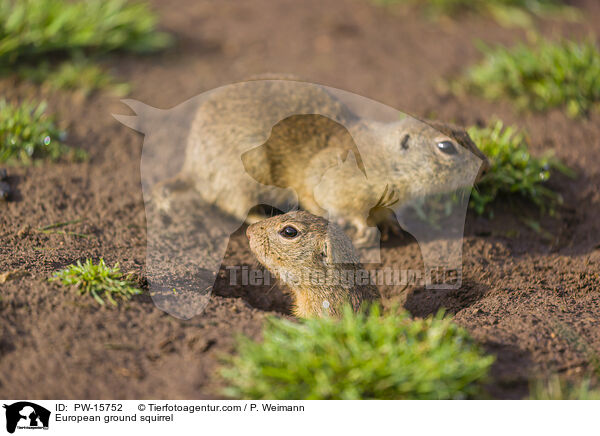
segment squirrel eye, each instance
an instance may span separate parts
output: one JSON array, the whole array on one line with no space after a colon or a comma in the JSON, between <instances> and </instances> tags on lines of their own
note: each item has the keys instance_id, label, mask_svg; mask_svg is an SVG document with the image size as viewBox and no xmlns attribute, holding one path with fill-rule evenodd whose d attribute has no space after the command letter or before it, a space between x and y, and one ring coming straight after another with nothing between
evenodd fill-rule
<instances>
[{"instance_id":1,"label":"squirrel eye","mask_svg":"<svg viewBox=\"0 0 600 436\"><path fill-rule=\"evenodd\" d=\"M440 151L444 153L449 155L453 155L457 153L457 150L455 146L451 141L445 140L446 141L441 141L437 143L437 146Z\"/></svg>"},{"instance_id":2,"label":"squirrel eye","mask_svg":"<svg viewBox=\"0 0 600 436\"><path fill-rule=\"evenodd\" d=\"M279 233L283 237L291 239L296 237L299 233L297 229L293 227L288 225L283 228Z\"/></svg>"},{"instance_id":3,"label":"squirrel eye","mask_svg":"<svg viewBox=\"0 0 600 436\"><path fill-rule=\"evenodd\" d=\"M409 142L410 136L411 135L405 134L400 143L402 149L407 150L409 147L408 140Z\"/></svg>"}]
</instances>

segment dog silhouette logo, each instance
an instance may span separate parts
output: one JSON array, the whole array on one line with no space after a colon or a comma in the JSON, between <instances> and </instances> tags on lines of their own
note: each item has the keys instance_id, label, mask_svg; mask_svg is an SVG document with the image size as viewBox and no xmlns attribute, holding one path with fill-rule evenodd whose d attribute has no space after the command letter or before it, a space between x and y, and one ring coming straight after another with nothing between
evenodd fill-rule
<instances>
[{"instance_id":1,"label":"dog silhouette logo","mask_svg":"<svg viewBox=\"0 0 600 436\"><path fill-rule=\"evenodd\" d=\"M2 405L6 410L6 428L9 433L14 433L16 429L48 429L51 412L43 407L31 402L22 401L7 405Z\"/></svg>"}]
</instances>

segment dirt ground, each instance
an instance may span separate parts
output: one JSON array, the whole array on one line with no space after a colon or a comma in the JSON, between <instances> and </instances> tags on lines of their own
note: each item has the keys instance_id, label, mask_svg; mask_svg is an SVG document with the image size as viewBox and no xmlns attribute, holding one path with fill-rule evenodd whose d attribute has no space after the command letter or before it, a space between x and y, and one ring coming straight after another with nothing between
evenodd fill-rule
<instances>
[{"instance_id":1,"label":"dirt ground","mask_svg":"<svg viewBox=\"0 0 600 436\"><path fill-rule=\"evenodd\" d=\"M566 199L558 218L542 220L551 238L539 236L498 203L494 220L468 215L464 245L464 285L459 291L429 291L413 287L401 292L382 288L386 301L400 301L416 316L428 316L443 307L497 358L488 392L495 398L521 398L527 395L529 379L557 373L577 379L590 370L593 353L600 353L600 114L573 121L557 110L544 114L519 114L508 104L490 103L474 97L453 97L437 86L441 78L453 76L480 56L472 41L510 43L526 39L526 30L503 28L486 18L470 17L432 22L413 13L382 9L362 0L250 1L246 2L181 0L152 2L161 17L162 27L175 35L179 44L161 54L145 57L118 55L107 61L116 76L134 84L131 97L160 108L169 108L207 90L265 72L293 73L312 81L357 93L413 114L468 125L497 118L528 129L535 154L551 149L579 174L576 180L556 176L551 183ZM258 338L265 315L289 313L289 301L277 286L273 289L232 287L222 277L204 314L189 321L178 320L157 309L147 294L115 309L99 307L92 299L45 281L52 272L80 259L104 257L109 265L119 261L123 271L144 275L146 236L139 166L143 137L117 122L110 113L127 113L128 109L113 96L102 94L83 100L70 93L47 93L39 88L4 78L0 83L0 94L8 98L45 98L69 132L68 143L90 151L89 163L45 164L28 168L9 168L9 181L15 192L8 204L0 204L0 272L24 268L30 274L0 285L0 398L69 399L220 398L222 385L217 373L220 356L234 351L235 335L241 333ZM585 37L592 31L600 35L600 4L595 0L577 2L586 11L583 23L537 22L543 35ZM388 241L383 250L383 263L418 267L423 263L416 241L407 238ZM83 220L71 229L91 235L88 239L22 230L79 218ZM253 263L242 228L230 240L226 264Z\"/></svg>"}]
</instances>

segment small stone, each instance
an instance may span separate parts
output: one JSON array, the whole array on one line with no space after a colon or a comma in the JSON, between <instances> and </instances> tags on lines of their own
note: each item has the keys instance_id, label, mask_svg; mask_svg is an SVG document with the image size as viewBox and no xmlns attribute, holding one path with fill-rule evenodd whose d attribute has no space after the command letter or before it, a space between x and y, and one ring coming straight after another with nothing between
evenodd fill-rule
<instances>
[{"instance_id":1,"label":"small stone","mask_svg":"<svg viewBox=\"0 0 600 436\"><path fill-rule=\"evenodd\" d=\"M10 185L8 183L0 181L0 201L7 201L11 191Z\"/></svg>"}]
</instances>

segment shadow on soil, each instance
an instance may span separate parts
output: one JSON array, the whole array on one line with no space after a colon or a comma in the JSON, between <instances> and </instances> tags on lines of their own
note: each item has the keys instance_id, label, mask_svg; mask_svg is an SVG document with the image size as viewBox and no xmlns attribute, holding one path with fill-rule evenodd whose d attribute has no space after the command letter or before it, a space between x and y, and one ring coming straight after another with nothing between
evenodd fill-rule
<instances>
[{"instance_id":1,"label":"shadow on soil","mask_svg":"<svg viewBox=\"0 0 600 436\"><path fill-rule=\"evenodd\" d=\"M492 399L520 399L528 396L528 377L532 364L529 353L511 345L485 341L482 345L486 352L495 356L496 360L490 372L490 382L485 389ZM404 306L414 317L424 317L435 315L440 309L444 309L449 313L454 314L473 305L485 297L488 291L487 287L474 281L466 279L460 289L452 290L430 290L423 288L418 288L408 292Z\"/></svg>"},{"instance_id":2,"label":"shadow on soil","mask_svg":"<svg viewBox=\"0 0 600 436\"><path fill-rule=\"evenodd\" d=\"M423 318L431 315L435 315L439 310L443 308L448 312L454 314L461 310L469 307L486 296L488 289L484 286L471 280L465 279L460 289L438 290L426 289L422 287L414 289L407 294L404 306L413 316Z\"/></svg>"}]
</instances>

